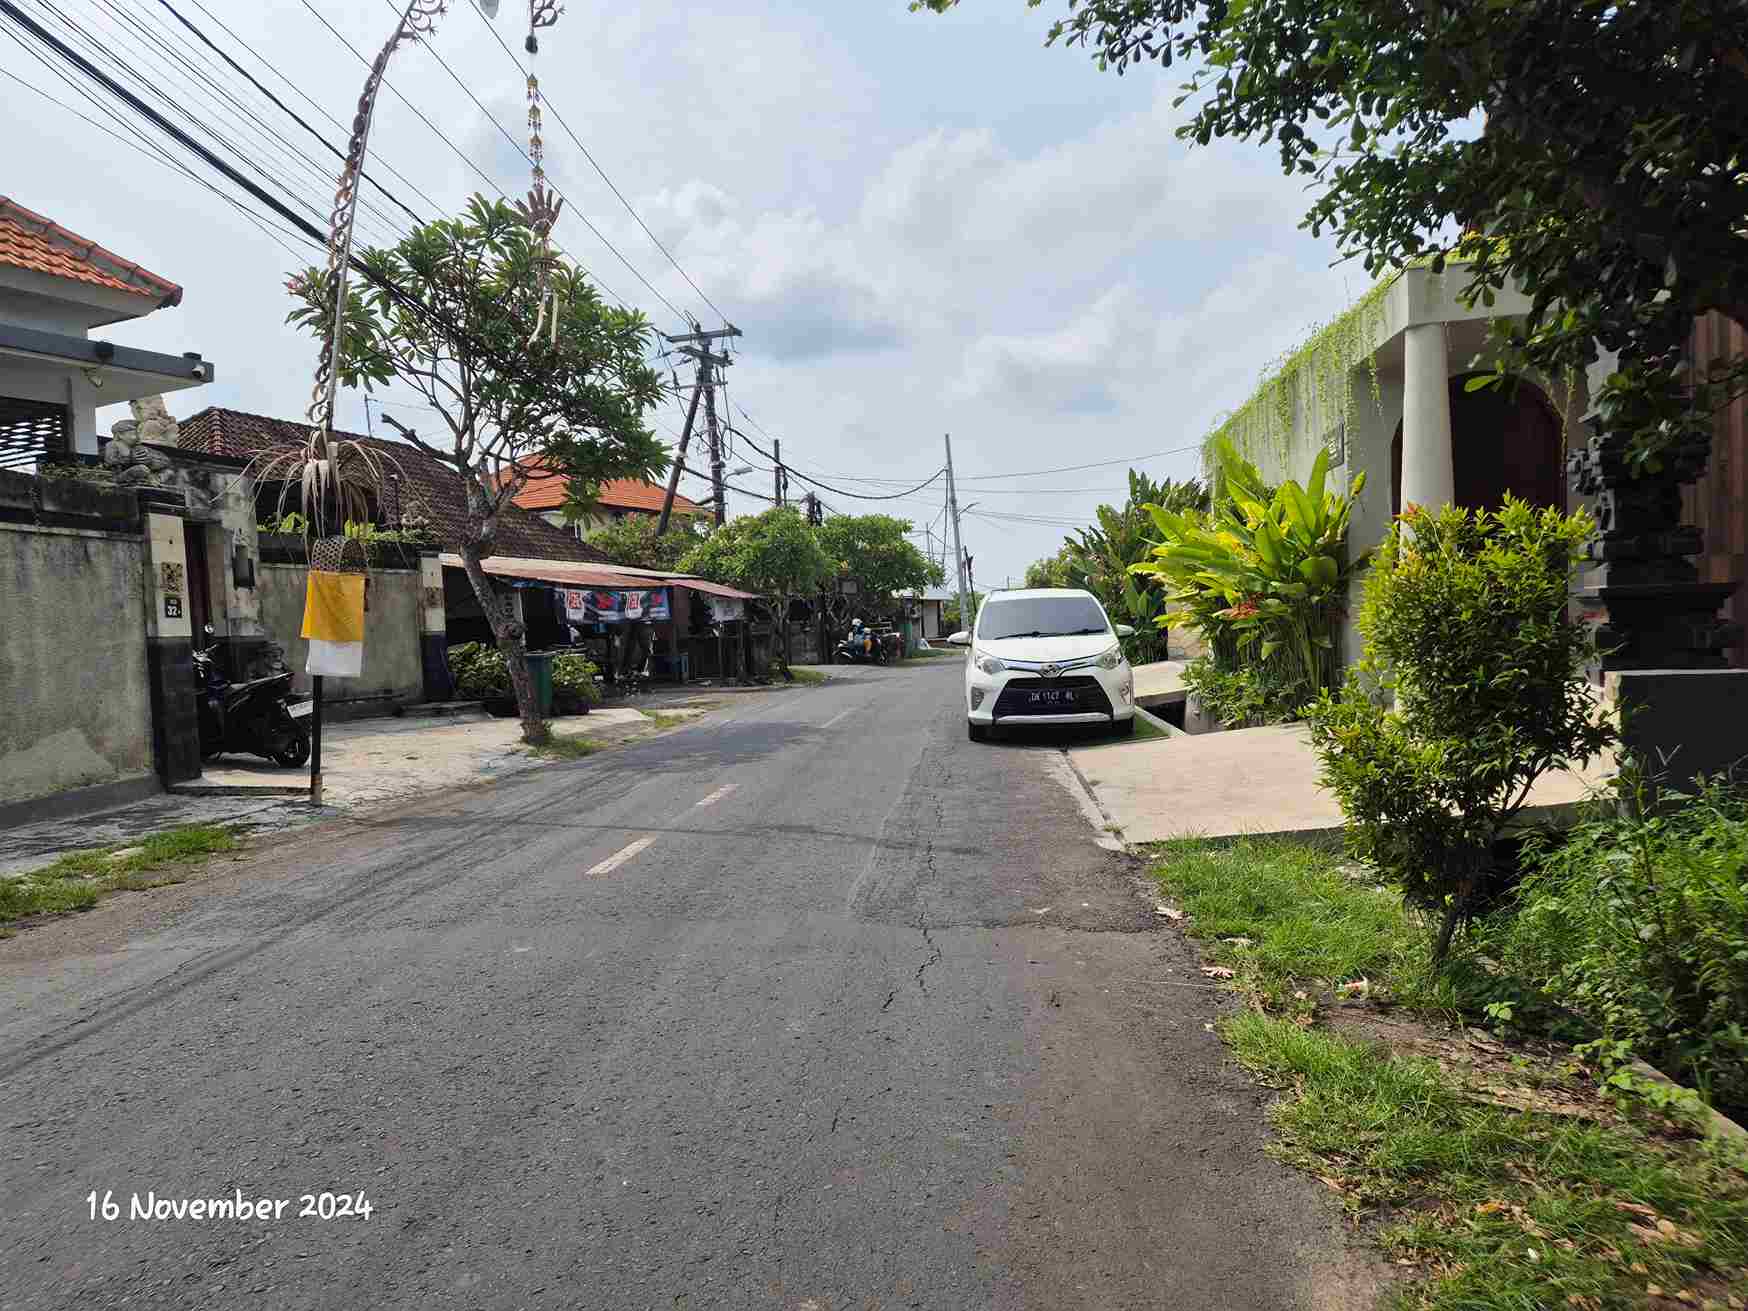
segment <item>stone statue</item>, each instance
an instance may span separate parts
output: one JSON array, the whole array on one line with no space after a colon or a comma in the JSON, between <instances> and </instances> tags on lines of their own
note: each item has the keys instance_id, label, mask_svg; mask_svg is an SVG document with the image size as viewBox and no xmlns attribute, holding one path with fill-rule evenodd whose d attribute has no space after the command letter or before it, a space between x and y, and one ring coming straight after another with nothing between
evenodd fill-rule
<instances>
[{"instance_id":1,"label":"stone statue","mask_svg":"<svg viewBox=\"0 0 1748 1311\"><path fill-rule=\"evenodd\" d=\"M129 402L133 418L116 422L103 451L104 464L116 470L117 482L124 485L147 485L183 490L191 509L210 509L220 497L209 470L179 466L167 453L153 446L177 446L179 439L178 425L159 394Z\"/></svg>"}]
</instances>

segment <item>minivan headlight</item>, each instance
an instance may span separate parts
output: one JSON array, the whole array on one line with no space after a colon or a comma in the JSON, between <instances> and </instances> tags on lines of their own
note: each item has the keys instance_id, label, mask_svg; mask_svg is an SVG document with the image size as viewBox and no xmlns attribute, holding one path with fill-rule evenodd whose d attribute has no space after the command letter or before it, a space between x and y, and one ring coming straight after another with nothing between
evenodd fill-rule
<instances>
[{"instance_id":1,"label":"minivan headlight","mask_svg":"<svg viewBox=\"0 0 1748 1311\"><path fill-rule=\"evenodd\" d=\"M1114 646L1103 652L1097 657L1096 664L1101 668L1108 670L1114 670L1123 662L1120 644Z\"/></svg>"},{"instance_id":2,"label":"minivan headlight","mask_svg":"<svg viewBox=\"0 0 1748 1311\"><path fill-rule=\"evenodd\" d=\"M974 654L974 663L979 670L985 674L992 676L1001 673L1006 669L1002 661L992 655L979 652Z\"/></svg>"}]
</instances>

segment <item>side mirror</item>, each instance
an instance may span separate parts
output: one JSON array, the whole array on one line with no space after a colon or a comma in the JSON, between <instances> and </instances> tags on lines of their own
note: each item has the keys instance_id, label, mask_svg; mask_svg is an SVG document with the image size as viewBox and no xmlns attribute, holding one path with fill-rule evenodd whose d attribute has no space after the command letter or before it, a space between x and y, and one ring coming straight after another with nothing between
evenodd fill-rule
<instances>
[{"instance_id":1,"label":"side mirror","mask_svg":"<svg viewBox=\"0 0 1748 1311\"><path fill-rule=\"evenodd\" d=\"M960 630L949 635L946 640L949 645L967 647L971 645L971 638L968 631Z\"/></svg>"},{"instance_id":2,"label":"side mirror","mask_svg":"<svg viewBox=\"0 0 1748 1311\"><path fill-rule=\"evenodd\" d=\"M1126 624L1119 623L1114 626L1114 631L1119 638L1125 638L1133 636L1136 631L1134 627Z\"/></svg>"}]
</instances>

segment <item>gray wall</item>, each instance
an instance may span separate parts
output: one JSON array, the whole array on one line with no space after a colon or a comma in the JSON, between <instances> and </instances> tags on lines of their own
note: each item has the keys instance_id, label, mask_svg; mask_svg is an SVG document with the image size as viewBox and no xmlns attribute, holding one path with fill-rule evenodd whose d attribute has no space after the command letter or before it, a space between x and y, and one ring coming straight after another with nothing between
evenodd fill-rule
<instances>
[{"instance_id":1,"label":"gray wall","mask_svg":"<svg viewBox=\"0 0 1748 1311\"><path fill-rule=\"evenodd\" d=\"M0 804L17 802L75 788L143 779L153 774L150 703L144 640L143 546L139 538L89 531L0 523Z\"/></svg>"},{"instance_id":2,"label":"gray wall","mask_svg":"<svg viewBox=\"0 0 1748 1311\"><path fill-rule=\"evenodd\" d=\"M339 701L382 698L385 711L392 702L423 701L423 674L420 640L421 585L418 570L372 570L369 575L363 669L360 679L328 678L324 686L324 700ZM306 571L303 565L263 564L259 567L257 592L261 623L268 639L284 648L286 662L294 672L294 689L308 693L312 680L303 671L307 656L307 644L300 635L305 601Z\"/></svg>"}]
</instances>

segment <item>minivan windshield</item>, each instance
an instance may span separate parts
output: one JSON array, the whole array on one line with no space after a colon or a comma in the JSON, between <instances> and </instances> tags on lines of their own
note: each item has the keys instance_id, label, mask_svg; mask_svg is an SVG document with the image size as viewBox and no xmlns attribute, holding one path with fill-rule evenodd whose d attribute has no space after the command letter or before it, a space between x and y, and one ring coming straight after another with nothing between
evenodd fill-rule
<instances>
[{"instance_id":1,"label":"minivan windshield","mask_svg":"<svg viewBox=\"0 0 1748 1311\"><path fill-rule=\"evenodd\" d=\"M1040 637L1102 634L1111 630L1097 602L1090 596L1057 596L1003 599L991 599L985 603L978 617L976 637L989 641L1017 637Z\"/></svg>"}]
</instances>

